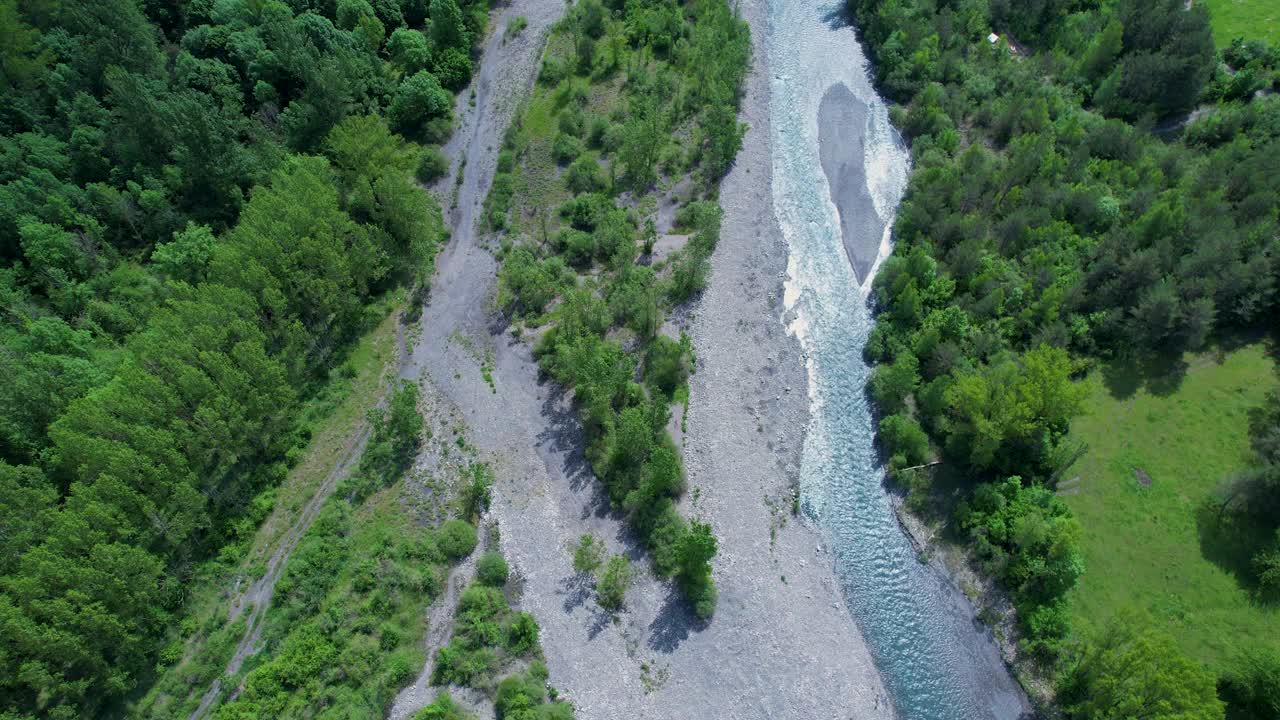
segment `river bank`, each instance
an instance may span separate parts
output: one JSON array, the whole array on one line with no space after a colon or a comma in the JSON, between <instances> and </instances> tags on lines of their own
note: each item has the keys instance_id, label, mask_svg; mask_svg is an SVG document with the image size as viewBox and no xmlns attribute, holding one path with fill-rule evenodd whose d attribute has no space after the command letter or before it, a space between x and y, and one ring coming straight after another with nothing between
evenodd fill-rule
<instances>
[{"instance_id":1,"label":"river bank","mask_svg":"<svg viewBox=\"0 0 1280 720\"><path fill-rule=\"evenodd\" d=\"M1055 711L1055 692L1052 680L1038 671L1034 661L1021 651L1016 609L1007 593L987 574L982 571L968 548L952 539L948 521L914 510L904 489L892 485L891 498L898 523L910 541L921 562L943 577L959 592L965 596L975 611L974 619L988 630L1008 671L1021 687L1038 717L1059 717L1061 713Z\"/></svg>"}]
</instances>

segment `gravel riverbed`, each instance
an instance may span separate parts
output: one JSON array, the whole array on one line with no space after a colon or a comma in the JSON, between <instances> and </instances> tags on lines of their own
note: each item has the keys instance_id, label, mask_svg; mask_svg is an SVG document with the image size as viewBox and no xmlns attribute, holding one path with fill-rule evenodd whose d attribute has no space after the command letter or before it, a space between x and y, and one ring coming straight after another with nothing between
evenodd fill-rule
<instances>
[{"instance_id":1,"label":"gravel riverbed","mask_svg":"<svg viewBox=\"0 0 1280 720\"><path fill-rule=\"evenodd\" d=\"M792 492L807 415L805 371L796 342L785 334L780 312L787 250L773 218L764 1L748 0L738 7L751 24L756 50L742 115L750 126L737 164L723 183L724 229L706 293L686 319L698 354L684 450L690 484L685 510L712 523L721 547L714 564L721 602L710 623L697 623L671 584L651 578L643 551L608 505L582 456L578 427L568 400L554 384L542 381L527 344L509 336L492 310L496 263L475 229L503 133L534 75L541 37L565 6L558 0L517 0L498 17L477 84L476 104L463 109L463 126L449 148L467 158L456 209L449 214L455 236L439 259L436 282L422 316L422 335L403 367L403 377L423 378L459 410L475 442L493 464L498 478L491 513L500 525L502 548L522 582L520 605L538 618L552 683L574 704L582 720L622 718L892 718L891 704L841 593L820 535L791 513ZM570 544L587 531L603 538L615 552L630 553L640 571L624 612L614 620L600 611L571 567ZM515 15L525 15L530 25L519 38L503 44L500 30ZM491 364L492 388L481 374L481 363ZM397 716L411 709L408 704L397 704Z\"/></svg>"}]
</instances>

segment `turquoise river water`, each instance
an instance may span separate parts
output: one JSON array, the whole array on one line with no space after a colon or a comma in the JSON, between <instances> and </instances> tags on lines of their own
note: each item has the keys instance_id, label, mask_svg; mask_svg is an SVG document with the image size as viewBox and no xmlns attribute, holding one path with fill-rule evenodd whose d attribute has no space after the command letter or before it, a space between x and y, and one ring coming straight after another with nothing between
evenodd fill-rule
<instances>
[{"instance_id":1,"label":"turquoise river water","mask_svg":"<svg viewBox=\"0 0 1280 720\"><path fill-rule=\"evenodd\" d=\"M862 630L900 717L909 720L962 720L1017 718L1027 712L1025 698L999 659L998 652L965 598L932 567L920 563L896 520L874 445L873 418L864 390L870 372L861 355L872 323L863 284L853 270L846 244L872 248L859 267L874 266L889 250L887 231L906 184L910 158L889 124L886 108L867 78L868 69L854 29L843 22L831 0L769 0L768 48L769 52L775 209L789 248L789 278L786 288L787 320L801 343L808 365L811 412L801 468L801 496L807 511L816 518L829 539L850 610ZM840 207L845 212L875 213L876 217L844 225L871 237L842 238L836 204L820 156L845 151L862 156L858 192L839 195L861 199ZM843 130L859 142L841 142L826 129L820 139L819 108L832 87L842 84L852 92L854 109L844 115L863 121Z\"/></svg>"}]
</instances>

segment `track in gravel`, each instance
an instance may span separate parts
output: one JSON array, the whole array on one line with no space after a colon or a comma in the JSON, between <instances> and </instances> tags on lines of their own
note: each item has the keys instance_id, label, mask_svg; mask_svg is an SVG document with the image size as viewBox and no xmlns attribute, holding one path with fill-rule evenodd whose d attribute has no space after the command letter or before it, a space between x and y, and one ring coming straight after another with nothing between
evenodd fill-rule
<instances>
[{"instance_id":1,"label":"track in gravel","mask_svg":"<svg viewBox=\"0 0 1280 720\"><path fill-rule=\"evenodd\" d=\"M465 562L453 569L448 578L445 593L434 601L428 612L425 645L429 651L445 646L450 638L458 603L462 590L466 588L474 574L475 552ZM397 695L388 716L389 720L403 720L434 700L436 692L429 682L434 668L434 658L429 655L426 663L414 682L400 691Z\"/></svg>"},{"instance_id":2,"label":"track in gravel","mask_svg":"<svg viewBox=\"0 0 1280 720\"><path fill-rule=\"evenodd\" d=\"M358 429L348 442L340 458L282 538L268 560L265 573L258 579L232 604L228 622L234 622L250 607L244 632L222 676L216 679L202 697L201 704L189 715L189 720L200 720L205 717L222 694L222 680L237 675L246 659L256 653L262 632L262 619L270 605L276 583L289 557L313 522L339 482L346 477L361 455L370 433L368 425L362 422Z\"/></svg>"}]
</instances>

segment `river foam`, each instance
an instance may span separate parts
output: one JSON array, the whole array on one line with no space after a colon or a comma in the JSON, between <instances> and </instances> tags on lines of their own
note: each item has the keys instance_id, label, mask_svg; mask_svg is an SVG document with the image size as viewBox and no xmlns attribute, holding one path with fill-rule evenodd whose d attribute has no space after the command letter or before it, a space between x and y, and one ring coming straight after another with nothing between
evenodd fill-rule
<instances>
[{"instance_id":1,"label":"river foam","mask_svg":"<svg viewBox=\"0 0 1280 720\"><path fill-rule=\"evenodd\" d=\"M929 566L920 563L897 522L874 444L874 417L864 390L871 372L862 355L872 323L866 297L877 268L891 250L889 229L909 176L909 156L889 122L887 108L873 89L856 35L829 0L771 0L768 45L770 63L774 201L776 216L789 248L788 278L784 287L785 322L802 345L809 378L810 414L800 470L801 501L828 537L849 607L861 628L901 717L913 720L1013 719L1025 712L1027 702L1005 668L994 645L962 594ZM855 217L852 213L875 213L875 218ZM840 117L853 127L840 127Z\"/></svg>"}]
</instances>

